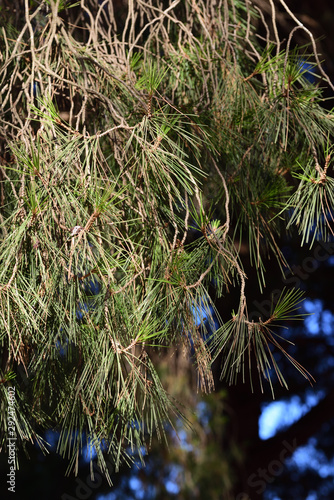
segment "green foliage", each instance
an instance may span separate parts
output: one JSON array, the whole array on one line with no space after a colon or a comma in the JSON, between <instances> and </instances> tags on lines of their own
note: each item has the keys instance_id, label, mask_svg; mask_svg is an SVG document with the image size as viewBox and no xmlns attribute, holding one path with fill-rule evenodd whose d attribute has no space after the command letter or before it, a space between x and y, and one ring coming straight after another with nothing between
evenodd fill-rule
<instances>
[{"instance_id":1,"label":"green foliage","mask_svg":"<svg viewBox=\"0 0 334 500\"><path fill-rule=\"evenodd\" d=\"M104 441L117 467L123 459L131 463L135 449L143 460L142 446L149 448L153 433L165 438L165 424L181 413L180 406L168 393L159 375L159 354L183 347L194 362L200 386L209 392L213 387L212 361L222 359L222 376L229 382L252 380L253 365L266 385L275 373L282 385L288 386L275 358L275 352L283 353L306 378L310 376L283 348L277 338L278 327L294 314L301 297L299 291L284 290L269 319L248 320L246 275L241 245L247 247L247 257L258 272L259 290L265 291L265 258L274 256L283 270L285 263L279 248L279 239L296 223L305 242L332 234L331 224L333 179L328 175L329 158L321 170L323 152L333 136L333 116L322 108L322 88L307 81L300 62L305 52L280 47L269 38L262 49L255 35L259 16L246 2L232 1L212 18L209 5L187 2L169 4L164 11L152 4L128 11L125 21L112 15L114 6L109 1L109 18L102 7L96 12L91 4L80 12L75 25L57 15L66 3L53 3L39 38L33 23L37 11L27 13L21 35L12 40L3 29L1 43L7 49L0 75L2 84L0 122L2 141L1 187L0 292L1 391L5 393L8 372L16 374L14 381L17 392L17 423L22 446L27 439L42 443L43 430L50 427L60 430L59 452L70 459L70 467L77 469L83 432L96 447L102 470L107 470L100 444ZM217 311L212 297L226 297L232 289L238 291L238 303L230 321L231 311ZM6 406L1 402L1 447L6 443Z\"/></svg>"},{"instance_id":2,"label":"green foliage","mask_svg":"<svg viewBox=\"0 0 334 500\"><path fill-rule=\"evenodd\" d=\"M333 213L334 199L333 195L334 179L327 175L327 171L330 166L331 153L327 151L324 169L323 170L317 162L314 167L314 159L310 159L306 167L300 166L302 173L298 172L294 172L294 177L300 181L296 190L288 201L293 210L288 226L296 224L299 232L302 236L302 243L308 243L312 246L315 240L322 240L327 241L330 235L333 235Z\"/></svg>"},{"instance_id":3,"label":"green foliage","mask_svg":"<svg viewBox=\"0 0 334 500\"><path fill-rule=\"evenodd\" d=\"M297 290L283 291L271 311L270 317L264 322L260 317L258 322L249 321L244 310L239 310L237 314L233 314L232 319L217 330L214 340L210 345L214 360L218 353L223 352L225 361L223 366L222 377L229 378L231 383L235 382L241 372L244 382L247 377L246 373L248 368L250 381L252 378L252 352L256 353L255 359L260 382L262 388L262 377L268 380L271 386L272 371L274 371L281 385L288 386L272 352L273 346L283 353L302 375L311 380L312 376L289 355L278 341L274 328L278 324L289 319L300 319L300 315L295 313L299 309L298 305L302 299L303 292Z\"/></svg>"}]
</instances>

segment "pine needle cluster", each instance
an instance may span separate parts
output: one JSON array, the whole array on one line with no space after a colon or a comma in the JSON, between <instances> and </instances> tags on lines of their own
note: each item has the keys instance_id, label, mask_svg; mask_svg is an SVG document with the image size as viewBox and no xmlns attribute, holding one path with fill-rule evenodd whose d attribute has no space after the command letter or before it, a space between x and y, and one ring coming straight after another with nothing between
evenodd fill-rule
<instances>
[{"instance_id":1,"label":"pine needle cluster","mask_svg":"<svg viewBox=\"0 0 334 500\"><path fill-rule=\"evenodd\" d=\"M17 389L17 427L21 445L32 439L46 449L42 436L45 429L52 427L60 430L59 452L70 457L70 466L77 469L83 432L97 449L100 464L107 474L101 442L117 465L124 459L130 461L135 450L141 458L153 432L164 438L166 422L181 409L162 385L153 354L174 346L185 348L194 361L202 389L213 389L212 362L219 357L223 359L222 376L233 382L239 373L251 377L251 363L256 363L260 379L270 379L274 369L282 384L286 384L272 350L285 352L274 332L276 324L295 314L302 295L298 291L284 290L269 319L250 322L247 310L247 278L237 240L248 245L252 265L257 269L261 290L265 285L265 256L274 255L283 268L285 263L277 241L295 223L307 244L317 237L330 237L332 233L332 179L329 175L333 115L322 107L322 85L327 84L310 34L310 46L292 50L293 32L285 45L267 28L265 39L256 33L267 24L260 11L247 0L212 1L132 2L119 13L115 13L112 0L72 2L24 0L25 17L17 28L9 23L1 31L2 66L0 70L1 100L0 238L1 446L6 446L6 385L14 383ZM217 297L227 295L232 287L239 288L239 307L228 322L223 322L208 292L214 287ZM306 60L317 76L316 83L310 83L303 65ZM292 361L307 378L309 373Z\"/></svg>"}]
</instances>

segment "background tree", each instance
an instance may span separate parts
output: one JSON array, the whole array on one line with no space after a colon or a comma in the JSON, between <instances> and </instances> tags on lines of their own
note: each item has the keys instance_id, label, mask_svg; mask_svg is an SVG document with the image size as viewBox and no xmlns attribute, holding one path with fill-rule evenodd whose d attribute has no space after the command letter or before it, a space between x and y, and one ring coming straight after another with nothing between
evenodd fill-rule
<instances>
[{"instance_id":1,"label":"background tree","mask_svg":"<svg viewBox=\"0 0 334 500\"><path fill-rule=\"evenodd\" d=\"M209 392L213 388L212 361L222 362L222 377L230 383L249 380L259 390L268 385L275 373L282 386L287 386L282 370L282 353L308 380L312 377L286 351L274 328L295 313L301 298L300 291L281 289L267 318L247 305L250 277L254 268L259 295L265 290L268 256L274 258L283 272L287 263L278 240L296 224L303 243L312 245L316 239L329 239L332 232L332 185L330 157L333 117L324 107L320 83L332 86L320 63L312 34L298 21L283 0L277 3L295 24L284 43L279 37L275 6L271 3L271 27L260 9L248 2L190 2L124 4L84 2L75 7L57 2L28 3L24 2L24 19L18 16L2 30L2 70L1 264L0 277L1 286L2 446L6 444L7 381L14 372L17 398L17 431L22 444L33 439L43 448L43 431L51 427L59 430L59 452L70 457L70 468L78 469L82 432L97 450L99 464L106 475L105 450L117 467L122 460L132 462L134 449L143 460L143 447L154 432L163 437L171 413L180 414L180 407L170 396L160 379L156 352L171 352L171 346L186 350L193 358L201 388ZM310 45L297 50L292 40L299 29L309 37ZM305 77L311 72L318 76L314 85Z\"/></svg>"}]
</instances>

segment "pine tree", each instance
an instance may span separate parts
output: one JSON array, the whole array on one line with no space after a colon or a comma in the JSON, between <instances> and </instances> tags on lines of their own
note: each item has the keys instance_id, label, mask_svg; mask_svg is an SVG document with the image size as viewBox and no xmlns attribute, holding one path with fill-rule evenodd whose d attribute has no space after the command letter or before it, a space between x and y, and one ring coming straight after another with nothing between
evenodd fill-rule
<instances>
[{"instance_id":1,"label":"pine tree","mask_svg":"<svg viewBox=\"0 0 334 500\"><path fill-rule=\"evenodd\" d=\"M68 467L77 469L83 434L98 453L99 464L106 473L105 449L117 467L122 460L131 462L134 449L141 456L153 433L165 439L165 423L182 414L181 407L167 392L158 373L156 352L165 352L173 347L186 350L193 358L201 390L213 390L211 365L217 358L222 359L222 376L230 383L251 381L255 370L263 384L270 384L273 374L287 387L274 352L282 352L307 379L313 377L290 356L274 328L288 318L297 318L302 294L298 289L283 289L268 318L249 317L247 303L247 281L241 248L244 244L258 276L259 289L265 294L267 256L273 257L284 272L286 264L277 240L296 225L306 245L333 235L331 156L334 115L323 107L323 85L332 86L322 67L312 34L298 21L283 0L277 2L296 23L287 41L281 41L275 19L275 6L271 1L273 30L269 29L261 9L247 0L128 3L115 13L112 1L97 2L90 0L76 4L61 1L25 2L25 15L16 28L8 21L1 31L1 171L0 310L1 358L1 448L6 449L8 398L8 386L15 386L18 446L32 440L46 450L42 432L50 427L60 429L59 452L70 459ZM223 322L212 298L228 296L232 288L238 290L238 305ZM296 29L304 30L310 43L298 48L292 43Z\"/></svg>"}]
</instances>

